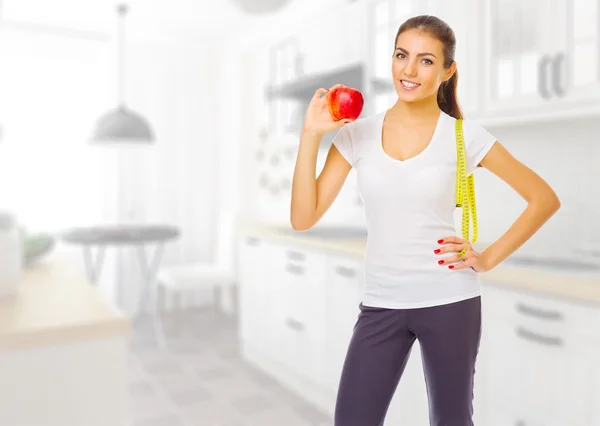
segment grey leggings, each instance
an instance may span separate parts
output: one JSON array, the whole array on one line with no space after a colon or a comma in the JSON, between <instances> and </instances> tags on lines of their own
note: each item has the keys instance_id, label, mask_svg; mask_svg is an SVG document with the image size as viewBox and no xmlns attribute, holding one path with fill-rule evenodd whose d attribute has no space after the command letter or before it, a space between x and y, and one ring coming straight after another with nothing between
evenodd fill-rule
<instances>
[{"instance_id":1,"label":"grey leggings","mask_svg":"<svg viewBox=\"0 0 600 426\"><path fill-rule=\"evenodd\" d=\"M414 341L418 339L421 351L429 404L430 426L473 426L473 389L475 366L481 334L481 301L480 296L453 303L425 308L403 309L390 309L360 306L360 311L349 346L342 372L335 410L335 426L382 426L390 403L405 367Z\"/></svg>"}]
</instances>

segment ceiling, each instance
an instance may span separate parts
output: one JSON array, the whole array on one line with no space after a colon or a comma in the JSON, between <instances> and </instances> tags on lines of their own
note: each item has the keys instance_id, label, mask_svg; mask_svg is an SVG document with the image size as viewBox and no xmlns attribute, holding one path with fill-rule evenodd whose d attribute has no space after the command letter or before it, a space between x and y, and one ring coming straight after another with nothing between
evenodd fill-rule
<instances>
[{"instance_id":1,"label":"ceiling","mask_svg":"<svg viewBox=\"0 0 600 426\"><path fill-rule=\"evenodd\" d=\"M184 38L192 36L229 36L264 27L286 15L291 16L304 15L313 8L318 8L334 0L293 0L277 12L263 16L248 15L237 6L235 0L130 0L125 2L131 7L127 18L127 29L128 37L145 39L158 37L177 38ZM17 22L26 22L109 34L116 30L117 21L116 8L117 1L113 0L0 0L2 11L2 17L6 25Z\"/></svg>"}]
</instances>

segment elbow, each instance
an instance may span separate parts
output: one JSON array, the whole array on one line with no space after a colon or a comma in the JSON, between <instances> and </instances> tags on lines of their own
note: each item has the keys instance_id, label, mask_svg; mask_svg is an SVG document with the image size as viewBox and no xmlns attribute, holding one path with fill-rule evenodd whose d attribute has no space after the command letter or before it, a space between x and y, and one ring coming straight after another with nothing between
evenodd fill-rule
<instances>
[{"instance_id":1,"label":"elbow","mask_svg":"<svg viewBox=\"0 0 600 426\"><path fill-rule=\"evenodd\" d=\"M308 220L304 219L304 220L300 219L293 215L291 215L290 219L290 223L293 230L296 231L305 231L311 228L314 224L311 220Z\"/></svg>"},{"instance_id":2,"label":"elbow","mask_svg":"<svg viewBox=\"0 0 600 426\"><path fill-rule=\"evenodd\" d=\"M560 209L561 205L561 202L557 194L553 191L549 194L547 202L548 207L551 211L553 215L555 213Z\"/></svg>"},{"instance_id":3,"label":"elbow","mask_svg":"<svg viewBox=\"0 0 600 426\"><path fill-rule=\"evenodd\" d=\"M290 220L290 223L294 231L305 231L311 228L312 227L304 223L299 223L296 221Z\"/></svg>"},{"instance_id":4,"label":"elbow","mask_svg":"<svg viewBox=\"0 0 600 426\"><path fill-rule=\"evenodd\" d=\"M555 214L559 210L561 206L561 202L559 198L556 193L552 189L544 194L537 197L534 202L540 210L542 210L551 216Z\"/></svg>"}]
</instances>

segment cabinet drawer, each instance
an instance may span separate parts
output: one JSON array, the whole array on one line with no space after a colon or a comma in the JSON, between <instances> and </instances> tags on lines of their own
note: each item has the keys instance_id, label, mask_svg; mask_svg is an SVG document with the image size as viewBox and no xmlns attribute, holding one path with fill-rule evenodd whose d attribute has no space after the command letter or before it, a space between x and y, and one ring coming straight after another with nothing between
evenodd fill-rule
<instances>
[{"instance_id":1,"label":"cabinet drawer","mask_svg":"<svg viewBox=\"0 0 600 426\"><path fill-rule=\"evenodd\" d=\"M600 308L558 299L549 296L515 291L501 287L501 283L497 285L490 283L482 285L482 303L485 311L503 317L511 323L520 325L537 330L543 334L558 335L567 340L582 337L600 342Z\"/></svg>"},{"instance_id":2,"label":"cabinet drawer","mask_svg":"<svg viewBox=\"0 0 600 426\"><path fill-rule=\"evenodd\" d=\"M492 403L499 400L509 402L511 407L521 413L536 414L536 419L548 414L553 419L559 418L565 420L560 424L579 425L589 424L590 412L593 402L593 384L590 375L591 359L589 346L585 346L585 341L573 339L566 344L561 340L550 338L530 329L510 323L505 317L488 315L485 340L486 352L484 383L486 399Z\"/></svg>"}]
</instances>

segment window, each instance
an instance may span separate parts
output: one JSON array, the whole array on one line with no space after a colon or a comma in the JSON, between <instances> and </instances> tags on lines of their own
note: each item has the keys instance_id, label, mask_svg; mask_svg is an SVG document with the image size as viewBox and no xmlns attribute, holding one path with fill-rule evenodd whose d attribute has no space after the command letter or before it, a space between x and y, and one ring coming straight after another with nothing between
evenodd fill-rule
<instances>
[{"instance_id":1,"label":"window","mask_svg":"<svg viewBox=\"0 0 600 426\"><path fill-rule=\"evenodd\" d=\"M116 95L109 85L111 70L107 66L113 62L113 47L109 42L28 32L5 28L0 37L0 121L4 129L4 136L0 144L0 208L16 213L20 222L29 230L55 231L84 222L101 220L106 199L114 192L110 178L116 175L116 153L90 146L88 142L97 118L116 104Z\"/></svg>"}]
</instances>

